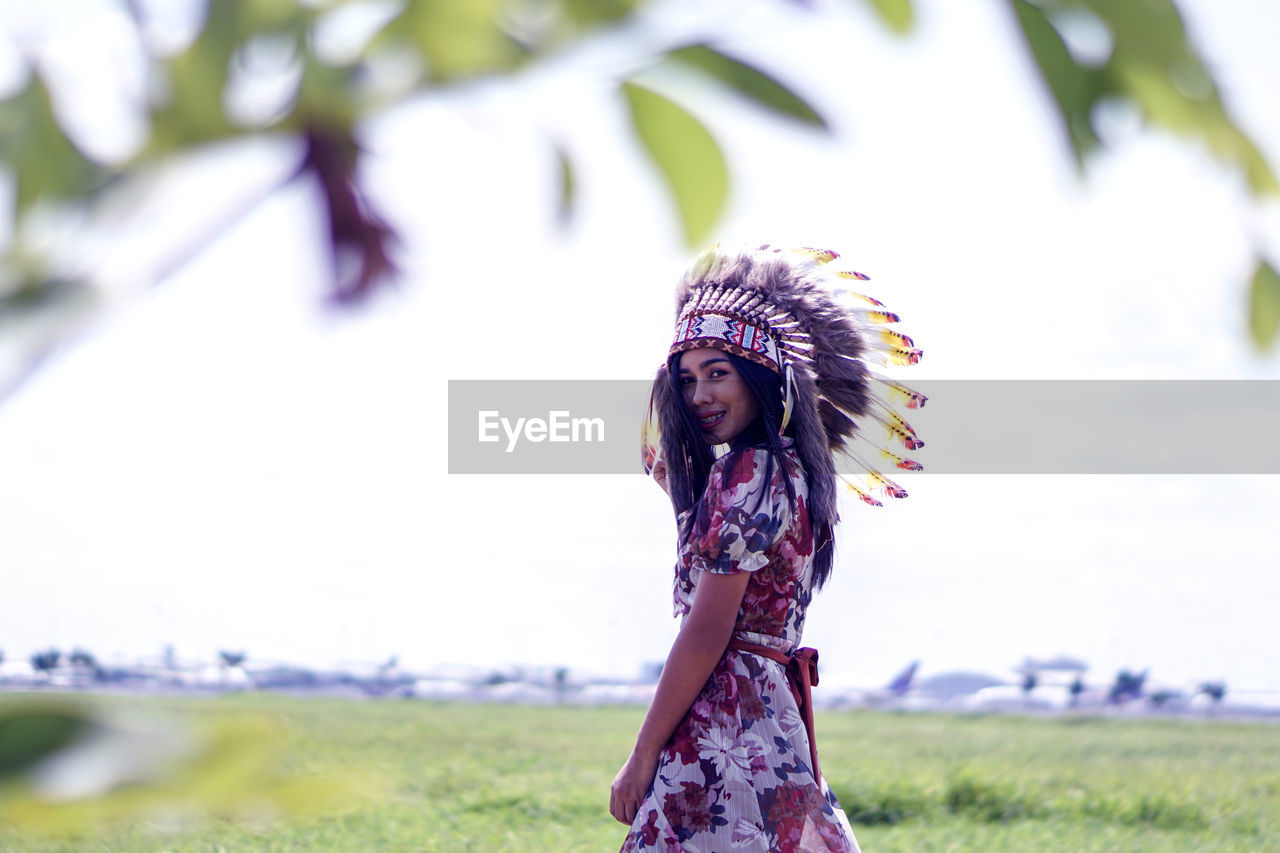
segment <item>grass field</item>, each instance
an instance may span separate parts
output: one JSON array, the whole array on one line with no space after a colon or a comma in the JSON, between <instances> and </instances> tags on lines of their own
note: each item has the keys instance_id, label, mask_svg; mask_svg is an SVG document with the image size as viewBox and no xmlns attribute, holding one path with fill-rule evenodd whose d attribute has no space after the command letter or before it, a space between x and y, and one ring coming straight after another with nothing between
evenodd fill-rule
<instances>
[{"instance_id":1,"label":"grass field","mask_svg":"<svg viewBox=\"0 0 1280 853\"><path fill-rule=\"evenodd\" d=\"M1280 726L1221 722L828 712L817 717L823 769L855 826L866 853L953 851L1198 851L1280 851ZM0 800L0 850L74 851L616 851L625 832L607 816L608 785L628 749L644 709L445 704L398 700L352 701L246 695L204 699L131 699L112 702L171 712L186 720L271 719L288 736L287 760L297 775L356 783L370 793L346 797L342 806L311 817L241 825L215 819L179 830L159 830L152 820L104 827L72 840L14 834L5 805Z\"/></svg>"}]
</instances>

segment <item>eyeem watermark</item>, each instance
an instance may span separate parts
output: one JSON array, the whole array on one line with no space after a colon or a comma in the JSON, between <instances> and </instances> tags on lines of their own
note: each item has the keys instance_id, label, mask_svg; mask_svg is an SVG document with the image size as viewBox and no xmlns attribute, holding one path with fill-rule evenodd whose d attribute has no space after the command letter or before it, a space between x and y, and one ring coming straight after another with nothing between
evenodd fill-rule
<instances>
[{"instance_id":1,"label":"eyeem watermark","mask_svg":"<svg viewBox=\"0 0 1280 853\"><path fill-rule=\"evenodd\" d=\"M605 420L599 417L572 417L568 410L552 410L546 419L535 417L518 417L514 419L503 417L498 410L483 410L478 412L478 441L482 443L500 442L505 436L506 443L505 452L512 453L521 439L530 442L605 442Z\"/></svg>"},{"instance_id":2,"label":"eyeem watermark","mask_svg":"<svg viewBox=\"0 0 1280 853\"><path fill-rule=\"evenodd\" d=\"M927 446L913 451L898 446L880 424L868 418L863 426L872 440L890 440L889 448L924 465L923 475L897 470L886 461L880 471L910 488L905 477L947 474L1100 474L1280 474L1280 380L910 380L903 380L930 399L925 407L903 413ZM641 472L640 426L647 413L652 383L647 380L451 380L448 384L448 472L455 474L621 474ZM842 457L836 463L840 472L857 475L860 469Z\"/></svg>"}]
</instances>

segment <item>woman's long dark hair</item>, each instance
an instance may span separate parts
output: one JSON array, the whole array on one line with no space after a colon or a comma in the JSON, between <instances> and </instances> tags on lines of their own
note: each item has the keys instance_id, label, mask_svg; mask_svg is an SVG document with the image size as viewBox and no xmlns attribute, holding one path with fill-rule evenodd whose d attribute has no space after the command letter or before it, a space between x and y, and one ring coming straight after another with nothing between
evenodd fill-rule
<instances>
[{"instance_id":1,"label":"woman's long dark hair","mask_svg":"<svg viewBox=\"0 0 1280 853\"><path fill-rule=\"evenodd\" d=\"M672 502L678 514L696 505L705 491L710 470L715 460L715 455L705 438L698 418L685 400L678 373L679 360L683 353L674 353L668 359L666 372L669 392L677 415L677 424L663 424L664 439L676 426L675 442L664 441L664 454L668 460L668 480ZM759 415L734 439L724 466L725 471L732 471L744 450L751 448L767 448L765 482L772 481L774 464L784 465L783 481L791 510L796 511L796 497L789 460L781 443L783 403L782 383L778 374L771 369L731 353L725 353L756 400ZM831 524L815 523L813 532L815 537L814 574L815 588L820 588L829 576L833 560L833 545ZM691 514L680 532L682 540L687 540L695 519ZM673 464L672 450L682 451L686 465ZM814 473L806 467L805 475L812 492ZM758 509L766 494L762 491L753 512ZM785 434L792 435L790 424Z\"/></svg>"}]
</instances>

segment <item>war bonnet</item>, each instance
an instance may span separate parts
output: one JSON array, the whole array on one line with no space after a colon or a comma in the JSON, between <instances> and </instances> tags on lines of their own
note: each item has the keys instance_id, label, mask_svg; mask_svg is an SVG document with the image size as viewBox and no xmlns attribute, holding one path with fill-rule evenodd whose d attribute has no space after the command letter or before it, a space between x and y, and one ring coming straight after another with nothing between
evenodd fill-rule
<instances>
[{"instance_id":1,"label":"war bonnet","mask_svg":"<svg viewBox=\"0 0 1280 853\"><path fill-rule=\"evenodd\" d=\"M783 390L783 430L795 440L796 449L810 477L810 510L815 519L836 519L837 460L847 486L865 502L879 506L878 494L904 498L907 492L879 471L879 466L920 471L920 464L897 451L923 448L923 443L898 410L923 407L925 396L872 370L873 365L915 365L923 354L909 337L888 327L900 320L879 301L848 289L851 282L867 280L867 276L842 267L837 252L807 248L781 249L766 245L734 251L714 246L697 259L677 287L677 324L669 355L708 345L756 362L778 372ZM685 450L674 437L680 434L674 394L664 363L656 378L641 442L645 471L651 471L659 459L685 459Z\"/></svg>"}]
</instances>

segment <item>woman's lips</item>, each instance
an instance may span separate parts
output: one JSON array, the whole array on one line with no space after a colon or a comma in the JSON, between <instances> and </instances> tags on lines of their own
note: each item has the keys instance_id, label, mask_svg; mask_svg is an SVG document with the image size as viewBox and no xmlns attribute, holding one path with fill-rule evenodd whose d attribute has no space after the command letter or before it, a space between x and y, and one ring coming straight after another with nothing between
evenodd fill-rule
<instances>
[{"instance_id":1,"label":"woman's lips","mask_svg":"<svg viewBox=\"0 0 1280 853\"><path fill-rule=\"evenodd\" d=\"M708 414L700 414L699 417L702 429L710 431L722 420L726 413L725 410Z\"/></svg>"}]
</instances>

